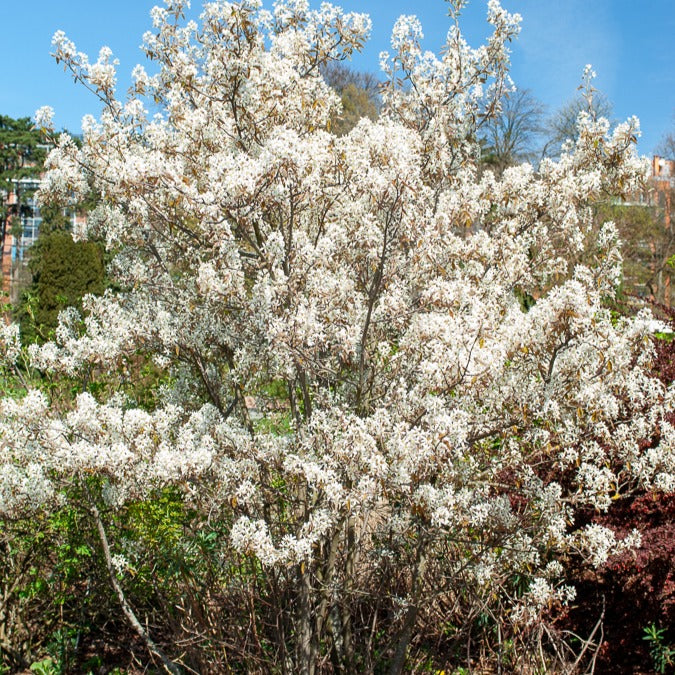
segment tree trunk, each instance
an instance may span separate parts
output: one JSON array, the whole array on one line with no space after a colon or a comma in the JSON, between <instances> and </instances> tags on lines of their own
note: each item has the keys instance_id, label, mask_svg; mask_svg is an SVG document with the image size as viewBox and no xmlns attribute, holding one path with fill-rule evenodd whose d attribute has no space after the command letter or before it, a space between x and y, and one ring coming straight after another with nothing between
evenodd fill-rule
<instances>
[{"instance_id":1,"label":"tree trunk","mask_svg":"<svg viewBox=\"0 0 675 675\"><path fill-rule=\"evenodd\" d=\"M410 600L406 613L394 656L391 663L389 671L389 675L400 675L404 669L409 644L412 638L414 626L416 621L419 610L419 604L423 583L427 560L426 549L426 540L422 537L418 546L410 594L409 596Z\"/></svg>"}]
</instances>

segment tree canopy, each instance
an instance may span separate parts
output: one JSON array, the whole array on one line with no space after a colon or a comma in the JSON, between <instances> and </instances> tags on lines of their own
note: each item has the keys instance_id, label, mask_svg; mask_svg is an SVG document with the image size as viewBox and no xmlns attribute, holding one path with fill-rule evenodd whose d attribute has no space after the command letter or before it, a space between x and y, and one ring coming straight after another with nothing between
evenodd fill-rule
<instances>
[{"instance_id":1,"label":"tree canopy","mask_svg":"<svg viewBox=\"0 0 675 675\"><path fill-rule=\"evenodd\" d=\"M483 161L500 174L508 167L527 161L537 165L542 153L541 146L545 128L545 108L529 90L515 90L506 96L502 102L498 113L488 119L483 138L484 142Z\"/></svg>"},{"instance_id":2,"label":"tree canopy","mask_svg":"<svg viewBox=\"0 0 675 675\"><path fill-rule=\"evenodd\" d=\"M367 17L323 3L316 11L300 0L280 0L269 13L257 1L208 3L199 23L183 23L183 2L171 0L153 11L153 29L143 40L155 74L137 66L128 99L115 98L115 66L109 49L92 63L60 32L55 37L56 57L104 101L100 119L86 118L82 145L62 134L49 157L41 199L62 206L94 189L102 197L76 238L101 237L108 249L115 288L63 313L53 341L23 351L14 327L2 328L5 368L19 376L26 358L25 392L3 400L0 417L0 511L7 519L54 511L66 505L92 519L99 553L124 619L169 673L218 662L218 668L291 673L405 671L414 663L432 669L460 666L561 671L578 658L549 625L576 594L565 573L569 564L592 567L637 544L638 533L621 536L586 517L638 489L672 491L675 485L673 394L653 373L653 332L665 330L645 309L633 317L617 317L604 304L621 280L621 253L614 224L595 226L593 206L600 195L622 195L640 187L645 165L635 154L636 119L615 126L586 113L578 116L576 137L556 159L507 167L499 177L480 166L480 131L509 87L509 44L518 34L520 18L489 0L487 45L473 50L454 26L439 57L422 50L420 22L405 15L394 26L377 121L364 117L340 137L328 131L342 101L321 75L323 66L362 48L371 25ZM120 525L153 500L183 504L195 527L171 532L174 577L200 599L195 607L161 589L165 576L153 573L162 548L141 545ZM139 361L165 373L150 406L129 385L142 376ZM150 570L144 605L128 601L140 568ZM149 593L166 600L151 622L142 620ZM188 633L178 644L160 642L170 626ZM180 560L218 561L189 575Z\"/></svg>"},{"instance_id":3,"label":"tree canopy","mask_svg":"<svg viewBox=\"0 0 675 675\"><path fill-rule=\"evenodd\" d=\"M330 130L339 135L343 135L352 129L363 116L373 120L377 118L380 104L379 97L379 91L380 83L374 75L353 70L339 62L329 62L322 69L322 75L327 84L337 92L341 99L342 109L339 113L335 113L330 123Z\"/></svg>"},{"instance_id":4,"label":"tree canopy","mask_svg":"<svg viewBox=\"0 0 675 675\"><path fill-rule=\"evenodd\" d=\"M102 294L105 288L103 253L100 246L94 242L74 242L69 231L58 229L53 231L42 233L36 242L31 248L29 266L32 277L32 283L25 291L17 317L22 323L22 338L27 342L31 342L40 337L45 338L53 334L58 325L58 314L67 307L81 308L82 298L88 294Z\"/></svg>"}]
</instances>

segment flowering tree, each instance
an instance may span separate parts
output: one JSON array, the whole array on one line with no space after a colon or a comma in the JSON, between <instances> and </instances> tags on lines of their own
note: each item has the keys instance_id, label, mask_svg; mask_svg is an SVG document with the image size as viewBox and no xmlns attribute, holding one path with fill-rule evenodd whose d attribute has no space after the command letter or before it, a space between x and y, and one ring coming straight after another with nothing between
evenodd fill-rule
<instances>
[{"instance_id":1,"label":"flowering tree","mask_svg":"<svg viewBox=\"0 0 675 675\"><path fill-rule=\"evenodd\" d=\"M575 595L564 583L564 560L574 554L597 566L615 551L632 543L599 526L579 526L574 516L582 507L602 509L635 487L674 489L672 395L649 373L654 323L648 314L616 319L602 304L619 281L621 258L612 223L594 230L589 206L595 199L635 189L645 169L634 153L635 118L609 132L607 121L581 114L578 139L558 160L507 168L500 179L479 169L478 128L497 111L508 82L508 43L517 35L519 19L490 0L487 17L494 31L484 47L470 49L453 21L442 58L421 50L421 27L414 17L400 17L381 65L387 77L381 116L338 138L326 128L340 101L320 77L323 64L346 58L366 41L370 20L324 3L316 12L303 0L282 0L268 13L256 1L207 3L199 25L182 20L183 2L172 0L153 10L154 31L144 36L145 53L157 66L154 75L137 66L134 87L125 102L115 98L115 63L106 48L92 64L59 32L55 37L56 57L104 102L100 119L85 118L81 148L63 134L49 157L42 198L60 204L93 188L102 196L80 237L101 236L114 256L110 271L120 290L86 300L84 315L63 311L54 342L28 349L33 369L79 379L84 391L72 399L29 387L24 396L3 401L0 425L0 507L6 517L57 506L72 483L82 486L125 615L172 673L180 666L154 643L125 598L118 571L125 568L104 528L106 517L171 485L195 508L229 528L225 555L256 561L255 593L266 622L251 618L254 635L267 634L280 671L312 673L328 665L351 672L372 668L376 657L400 673L426 619L465 616L446 631L465 640L478 613L486 614L504 637ZM145 354L170 375L155 408L89 385L135 355ZM8 326L2 337L8 364L21 353L15 331ZM660 441L647 451L640 440L658 435ZM537 299L528 312L520 301L525 294Z\"/></svg>"}]
</instances>

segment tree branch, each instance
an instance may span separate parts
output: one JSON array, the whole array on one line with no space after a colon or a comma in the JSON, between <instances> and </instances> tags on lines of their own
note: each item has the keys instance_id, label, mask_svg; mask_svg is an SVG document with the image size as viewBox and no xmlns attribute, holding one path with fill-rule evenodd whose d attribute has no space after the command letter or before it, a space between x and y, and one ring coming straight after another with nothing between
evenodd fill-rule
<instances>
[{"instance_id":1,"label":"tree branch","mask_svg":"<svg viewBox=\"0 0 675 675\"><path fill-rule=\"evenodd\" d=\"M95 520L110 581L114 589L123 612L127 620L144 642L150 653L160 659L166 671L174 675L182 675L182 670L174 662L169 659L163 651L150 637L134 613L127 601L122 588L117 578L113 564L108 540L99 511L92 497L89 493L90 511Z\"/></svg>"}]
</instances>

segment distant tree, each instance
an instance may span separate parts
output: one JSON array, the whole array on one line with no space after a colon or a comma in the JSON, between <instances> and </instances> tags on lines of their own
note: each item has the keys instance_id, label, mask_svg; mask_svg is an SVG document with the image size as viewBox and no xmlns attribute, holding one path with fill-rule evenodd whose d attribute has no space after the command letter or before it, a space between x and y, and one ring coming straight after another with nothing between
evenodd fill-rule
<instances>
[{"instance_id":1,"label":"distant tree","mask_svg":"<svg viewBox=\"0 0 675 675\"><path fill-rule=\"evenodd\" d=\"M371 73L356 71L339 62L331 62L322 69L322 74L328 85L340 95L342 104L342 112L338 115L334 115L331 121L331 130L339 136L346 134L356 125L361 118L366 117L372 120L377 119L380 105L379 94L380 83L376 76Z\"/></svg>"},{"instance_id":2,"label":"distant tree","mask_svg":"<svg viewBox=\"0 0 675 675\"><path fill-rule=\"evenodd\" d=\"M335 119L332 125L333 131L338 135L343 135L349 132L358 122L361 118L366 117L372 120L377 119L377 108L369 92L353 83L349 83L341 92L342 108L342 114Z\"/></svg>"},{"instance_id":3,"label":"distant tree","mask_svg":"<svg viewBox=\"0 0 675 675\"><path fill-rule=\"evenodd\" d=\"M488 120L485 126L483 161L489 166L493 167L499 174L507 167L525 161L533 162L538 158L542 135L545 129L545 106L527 89L514 91L503 99L500 112Z\"/></svg>"},{"instance_id":4,"label":"distant tree","mask_svg":"<svg viewBox=\"0 0 675 675\"><path fill-rule=\"evenodd\" d=\"M374 102L377 101L379 106L379 91L381 83L377 76L373 73L355 70L340 62L330 62L321 68L321 74L328 85L336 91L341 92L351 84L366 91Z\"/></svg>"},{"instance_id":5,"label":"distant tree","mask_svg":"<svg viewBox=\"0 0 675 675\"><path fill-rule=\"evenodd\" d=\"M17 181L23 178L35 178L41 174L47 148L41 144L42 136L28 117L16 119L0 114L0 258L2 253L12 217L20 214L22 207L25 208L27 198L31 196L31 192L22 192L18 187ZM10 194L15 194L18 198L11 204L9 199Z\"/></svg>"},{"instance_id":6,"label":"distant tree","mask_svg":"<svg viewBox=\"0 0 675 675\"><path fill-rule=\"evenodd\" d=\"M81 309L81 301L83 296L89 293L100 294L104 289L104 268L102 251L99 245L93 242L75 242L69 233L62 230L56 230L43 236L39 241L39 255L34 258L33 264L34 280L32 288L34 292L33 318L39 335L46 337L58 326L58 313L66 307L74 306Z\"/></svg>"},{"instance_id":7,"label":"distant tree","mask_svg":"<svg viewBox=\"0 0 675 675\"><path fill-rule=\"evenodd\" d=\"M675 160L675 114L674 116L674 122L673 129L666 134L661 140L656 149L656 154L662 157Z\"/></svg>"},{"instance_id":8,"label":"distant tree","mask_svg":"<svg viewBox=\"0 0 675 675\"><path fill-rule=\"evenodd\" d=\"M552 115L547 124L547 141L542 154L555 157L559 155L565 141L574 141L578 140L582 113L587 113L591 121L596 121L603 117L611 122L613 107L607 96L592 85L592 80L597 76L591 66L587 65L584 70L581 84L578 88L578 94Z\"/></svg>"},{"instance_id":9,"label":"distant tree","mask_svg":"<svg viewBox=\"0 0 675 675\"><path fill-rule=\"evenodd\" d=\"M41 341L51 336L58 325L58 313L67 307L81 309L82 299L86 294L101 294L106 286L103 247L97 242L75 242L70 232L70 217L64 209L47 204L41 207L42 220L38 239L29 250L28 259L29 283L24 290L15 312L15 319L20 323L22 337L25 342ZM95 196L89 195L77 208L88 212L96 202Z\"/></svg>"},{"instance_id":10,"label":"distant tree","mask_svg":"<svg viewBox=\"0 0 675 675\"><path fill-rule=\"evenodd\" d=\"M670 298L674 270L670 262L675 254L675 234L665 218L663 209L645 204L612 204L607 203L595 205L595 214L598 224L609 221L615 222L623 246L622 251L623 263L622 291L626 294L649 298L665 305L671 305Z\"/></svg>"},{"instance_id":11,"label":"distant tree","mask_svg":"<svg viewBox=\"0 0 675 675\"><path fill-rule=\"evenodd\" d=\"M548 139L543 152L550 156L558 156L563 143L568 140L575 141L579 137L578 120L580 113L588 112L592 119L596 120L602 117L612 120L613 108L612 104L605 94L593 89L590 96L586 93L581 93L567 102L551 116L546 125Z\"/></svg>"}]
</instances>

